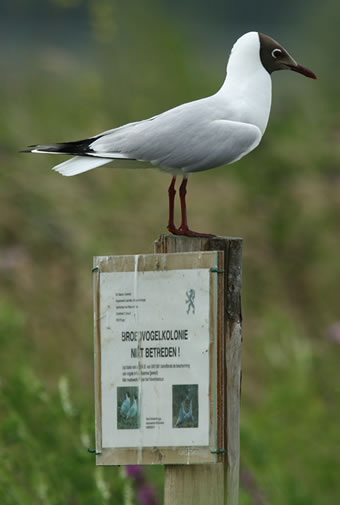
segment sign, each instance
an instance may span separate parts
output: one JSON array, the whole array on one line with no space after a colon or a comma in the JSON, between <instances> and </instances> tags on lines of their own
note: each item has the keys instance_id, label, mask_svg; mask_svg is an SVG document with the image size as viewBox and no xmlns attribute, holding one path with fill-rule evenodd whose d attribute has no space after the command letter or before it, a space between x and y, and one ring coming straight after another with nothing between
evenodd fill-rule
<instances>
[{"instance_id":1,"label":"sign","mask_svg":"<svg viewBox=\"0 0 340 505\"><path fill-rule=\"evenodd\" d=\"M218 273L221 253L211 252L199 253L96 257L94 262L95 286L95 336L97 448L97 464L172 463L194 462L217 462L223 429L219 426L222 414L217 395L221 395L221 366L217 356L220 348L221 320L219 309L220 277Z\"/></svg>"}]
</instances>

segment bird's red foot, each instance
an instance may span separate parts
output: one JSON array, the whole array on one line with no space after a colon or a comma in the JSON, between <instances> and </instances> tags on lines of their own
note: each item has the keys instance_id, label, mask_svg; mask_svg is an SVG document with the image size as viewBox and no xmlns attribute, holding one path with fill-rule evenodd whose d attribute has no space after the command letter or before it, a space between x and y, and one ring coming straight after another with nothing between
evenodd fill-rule
<instances>
[{"instance_id":1,"label":"bird's red foot","mask_svg":"<svg viewBox=\"0 0 340 505\"><path fill-rule=\"evenodd\" d=\"M182 235L190 237L194 237L211 238L216 237L216 235L212 234L196 232L190 229L188 228L190 227L184 227L180 226L178 230L177 229L179 235Z\"/></svg>"},{"instance_id":2,"label":"bird's red foot","mask_svg":"<svg viewBox=\"0 0 340 505\"><path fill-rule=\"evenodd\" d=\"M172 224L168 224L167 228L169 232L175 235L179 235L180 234L178 228L177 228Z\"/></svg>"},{"instance_id":3,"label":"bird's red foot","mask_svg":"<svg viewBox=\"0 0 340 505\"><path fill-rule=\"evenodd\" d=\"M191 237L212 238L217 236L213 234L202 233L193 231L188 228L190 227L179 226L181 227L177 228L173 226L168 226L168 231L173 234L176 235L186 236Z\"/></svg>"}]
</instances>

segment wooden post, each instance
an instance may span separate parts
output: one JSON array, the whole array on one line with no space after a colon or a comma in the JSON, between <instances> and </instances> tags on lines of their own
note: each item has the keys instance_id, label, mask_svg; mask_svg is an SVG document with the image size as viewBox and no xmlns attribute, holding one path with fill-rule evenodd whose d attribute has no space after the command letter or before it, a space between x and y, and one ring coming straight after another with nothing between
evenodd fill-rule
<instances>
[{"instance_id":1,"label":"wooden post","mask_svg":"<svg viewBox=\"0 0 340 505\"><path fill-rule=\"evenodd\" d=\"M155 243L154 249L155 253L164 253L206 251L224 251L224 320L225 342L225 421L225 456L224 463L195 465L165 465L164 505L237 505L239 489L240 431L240 412L241 342L242 338L241 329L242 320L241 311L242 239L238 238L219 237L209 238L190 238L181 236L163 235Z\"/></svg>"}]
</instances>

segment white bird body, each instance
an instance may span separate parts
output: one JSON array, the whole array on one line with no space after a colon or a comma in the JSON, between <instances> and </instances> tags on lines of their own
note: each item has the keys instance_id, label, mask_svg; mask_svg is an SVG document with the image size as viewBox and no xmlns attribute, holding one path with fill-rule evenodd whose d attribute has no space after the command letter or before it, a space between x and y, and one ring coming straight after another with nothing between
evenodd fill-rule
<instances>
[{"instance_id":1,"label":"white bird body","mask_svg":"<svg viewBox=\"0 0 340 505\"><path fill-rule=\"evenodd\" d=\"M191 231L188 226L185 199L188 174L232 163L240 159L258 146L267 127L271 106L271 72L278 70L289 69L315 79L314 73L298 64L279 43L267 36L257 32L249 32L239 38L233 46L227 66L227 72L225 80L219 91L212 96L181 105L148 119L132 123L106 131L88 139L74 142L31 146L28 152L39 153L70 154L75 157L54 167L54 170L65 176L72 176L87 171L115 160L117 167L131 166L131 159L134 167L141 165L146 168L153 166L171 174L173 178L169 188L169 213L168 230L175 234L193 236L208 236ZM184 177L180 188L181 210L181 225L177 228L174 224L175 179L178 174Z\"/></svg>"},{"instance_id":2,"label":"white bird body","mask_svg":"<svg viewBox=\"0 0 340 505\"><path fill-rule=\"evenodd\" d=\"M186 413L185 411L184 420L187 421L194 421L192 410L192 398L190 401L189 409Z\"/></svg>"},{"instance_id":3,"label":"white bird body","mask_svg":"<svg viewBox=\"0 0 340 505\"><path fill-rule=\"evenodd\" d=\"M178 417L176 423L176 427L179 425L183 423L185 416L184 401L182 401L180 405L179 411L178 413Z\"/></svg>"},{"instance_id":4,"label":"white bird body","mask_svg":"<svg viewBox=\"0 0 340 505\"><path fill-rule=\"evenodd\" d=\"M131 404L130 399L128 393L126 393L125 398L120 408L120 412L122 416L125 416L130 408Z\"/></svg>"},{"instance_id":5,"label":"white bird body","mask_svg":"<svg viewBox=\"0 0 340 505\"><path fill-rule=\"evenodd\" d=\"M135 397L133 403L127 412L126 419L130 419L131 418L136 417L137 413L137 401Z\"/></svg>"},{"instance_id":6,"label":"white bird body","mask_svg":"<svg viewBox=\"0 0 340 505\"><path fill-rule=\"evenodd\" d=\"M192 399L190 399L190 402L188 411L185 410L185 405L186 399L181 402L176 423L176 427L183 423L183 422L188 421L186 422L194 421L194 419L192 411Z\"/></svg>"}]
</instances>

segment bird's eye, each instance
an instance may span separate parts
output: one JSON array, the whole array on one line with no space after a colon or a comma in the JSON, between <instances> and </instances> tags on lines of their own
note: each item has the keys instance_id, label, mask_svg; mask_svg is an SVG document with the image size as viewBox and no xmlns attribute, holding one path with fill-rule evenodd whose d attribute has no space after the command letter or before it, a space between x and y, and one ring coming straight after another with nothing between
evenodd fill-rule
<instances>
[{"instance_id":1,"label":"bird's eye","mask_svg":"<svg viewBox=\"0 0 340 505\"><path fill-rule=\"evenodd\" d=\"M272 57L276 59L281 56L282 56L283 53L282 52L280 49L277 48L273 50L271 54L272 54Z\"/></svg>"}]
</instances>

